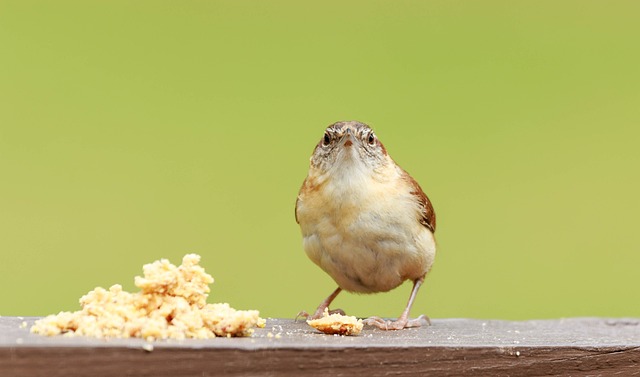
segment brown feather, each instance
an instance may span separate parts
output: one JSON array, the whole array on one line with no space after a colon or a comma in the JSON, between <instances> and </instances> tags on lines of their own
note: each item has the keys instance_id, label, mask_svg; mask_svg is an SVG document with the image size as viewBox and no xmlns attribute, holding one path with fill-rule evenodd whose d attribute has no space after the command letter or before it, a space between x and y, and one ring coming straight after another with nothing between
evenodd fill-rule
<instances>
[{"instance_id":1,"label":"brown feather","mask_svg":"<svg viewBox=\"0 0 640 377\"><path fill-rule=\"evenodd\" d=\"M299 223L297 213L300 200L301 196L305 193L313 192L318 190L318 186L315 184L315 180L307 176L303 182L298 194L295 205L295 215L296 223L300 224Z\"/></svg>"},{"instance_id":2,"label":"brown feather","mask_svg":"<svg viewBox=\"0 0 640 377\"><path fill-rule=\"evenodd\" d=\"M412 186L412 190L410 193L415 196L418 201L420 205L421 213L421 217L419 220L421 224L428 228L434 233L436 229L436 217L434 209L429 199L415 179L412 178L407 172L403 170L403 178Z\"/></svg>"}]
</instances>

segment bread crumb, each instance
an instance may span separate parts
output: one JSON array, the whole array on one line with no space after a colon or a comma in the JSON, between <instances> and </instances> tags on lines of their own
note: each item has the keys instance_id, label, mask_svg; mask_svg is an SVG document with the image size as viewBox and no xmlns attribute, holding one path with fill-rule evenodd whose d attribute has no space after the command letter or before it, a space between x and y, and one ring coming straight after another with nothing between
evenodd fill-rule
<instances>
[{"instance_id":1,"label":"bread crumb","mask_svg":"<svg viewBox=\"0 0 640 377\"><path fill-rule=\"evenodd\" d=\"M254 327L265 327L265 320L260 318L257 310L235 310L226 303L207 304L206 300L210 291L209 285L215 280L199 265L200 256L196 254L186 254L181 265L176 267L165 258L143 266L144 277L135 276L135 285L141 290L136 293L130 293L122 290L122 286L118 284L111 286L108 290L98 287L80 298L81 310L74 312L63 312L40 319L31 328L32 333L50 336L61 334L72 336L80 335L101 338L141 338L150 342L159 339L176 339L181 340L187 338L206 339L218 336L235 337L252 335Z\"/></svg>"},{"instance_id":2,"label":"bread crumb","mask_svg":"<svg viewBox=\"0 0 640 377\"><path fill-rule=\"evenodd\" d=\"M308 324L318 330L326 334L341 335L358 335L361 331L363 327L363 321L353 316L346 316L338 314L331 314L330 316L326 308L322 318L314 320L307 320Z\"/></svg>"}]
</instances>

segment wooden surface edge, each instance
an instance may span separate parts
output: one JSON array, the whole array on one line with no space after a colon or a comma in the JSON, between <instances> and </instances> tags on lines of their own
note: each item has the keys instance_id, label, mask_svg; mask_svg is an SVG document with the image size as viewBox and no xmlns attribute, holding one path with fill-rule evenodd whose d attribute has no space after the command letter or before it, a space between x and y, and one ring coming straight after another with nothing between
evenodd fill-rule
<instances>
[{"instance_id":1,"label":"wooden surface edge","mask_svg":"<svg viewBox=\"0 0 640 377\"><path fill-rule=\"evenodd\" d=\"M633 376L640 375L640 347L413 347L330 349L309 348L305 349L288 348L248 350L232 349L207 349L161 348L149 351L127 348L34 348L25 347L0 349L0 375L17 377L28 376L119 376L126 375L149 376L210 376L222 374L232 376L252 375L257 376L279 375L286 376L300 375L323 376L343 373L353 376L370 376L387 375L410 376L425 375L440 376L477 375L505 376L510 375L534 376L541 375L616 375Z\"/></svg>"},{"instance_id":2,"label":"wooden surface edge","mask_svg":"<svg viewBox=\"0 0 640 377\"><path fill-rule=\"evenodd\" d=\"M236 376L310 376L343 375L372 377L386 375L409 376L458 376L462 375L491 376L589 375L594 376L618 375L623 376L640 376L640 319L584 318L520 321L457 319L435 319L429 327L396 331L383 331L367 328L357 337L339 337L320 334L305 323L286 319L267 319L267 326L248 338L147 342L141 339L95 339L83 337L45 337L29 333L29 327L36 318L4 317L0 319L0 377L45 376L205 376L223 375Z\"/></svg>"}]
</instances>

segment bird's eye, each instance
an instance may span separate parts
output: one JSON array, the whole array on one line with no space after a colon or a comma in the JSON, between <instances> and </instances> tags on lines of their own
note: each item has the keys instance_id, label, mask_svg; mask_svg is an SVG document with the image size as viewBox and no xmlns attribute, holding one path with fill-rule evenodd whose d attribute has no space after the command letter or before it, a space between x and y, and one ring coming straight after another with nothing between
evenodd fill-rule
<instances>
[{"instance_id":1,"label":"bird's eye","mask_svg":"<svg viewBox=\"0 0 640 377\"><path fill-rule=\"evenodd\" d=\"M331 134L330 136L329 132L325 132L323 139L323 144L324 146L328 146L330 144L331 140Z\"/></svg>"},{"instance_id":2,"label":"bird's eye","mask_svg":"<svg viewBox=\"0 0 640 377\"><path fill-rule=\"evenodd\" d=\"M373 132L370 132L368 136L368 140L367 140L369 144L370 145L374 145L375 143L375 136Z\"/></svg>"}]
</instances>

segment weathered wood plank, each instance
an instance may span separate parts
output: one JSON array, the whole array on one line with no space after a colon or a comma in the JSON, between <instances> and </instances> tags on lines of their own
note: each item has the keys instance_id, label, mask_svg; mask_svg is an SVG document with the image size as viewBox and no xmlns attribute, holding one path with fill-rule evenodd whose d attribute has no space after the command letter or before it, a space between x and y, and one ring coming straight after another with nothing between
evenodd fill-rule
<instances>
[{"instance_id":1,"label":"weathered wood plank","mask_svg":"<svg viewBox=\"0 0 640 377\"><path fill-rule=\"evenodd\" d=\"M244 338L154 342L152 351L143 350L148 343L139 339L122 339L102 340L61 337L48 338L30 334L28 328L35 318L2 317L0 321L0 376L73 376L84 375L99 376L132 375L144 376L271 375L344 375L362 376L393 375L405 376L416 375L454 376L463 375L608 375L612 374L640 376L640 319L573 318L569 319L514 322L510 321L451 319L434 320L430 327L392 332L386 332L366 327L360 337L341 337L318 334L304 323L281 319L268 320L266 329L257 330L253 338ZM20 326L25 320L28 327Z\"/></svg>"}]
</instances>

